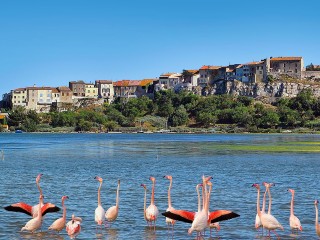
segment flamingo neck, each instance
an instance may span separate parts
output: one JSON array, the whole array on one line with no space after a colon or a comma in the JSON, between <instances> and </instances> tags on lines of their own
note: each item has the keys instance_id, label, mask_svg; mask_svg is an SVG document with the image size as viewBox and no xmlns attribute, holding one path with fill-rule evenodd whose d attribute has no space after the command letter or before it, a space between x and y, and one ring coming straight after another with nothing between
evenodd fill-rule
<instances>
[{"instance_id":1,"label":"flamingo neck","mask_svg":"<svg viewBox=\"0 0 320 240\"><path fill-rule=\"evenodd\" d=\"M119 206L119 196L120 186L120 182L118 182L117 190L116 199L116 208L120 207Z\"/></svg>"},{"instance_id":2,"label":"flamingo neck","mask_svg":"<svg viewBox=\"0 0 320 240\"><path fill-rule=\"evenodd\" d=\"M199 186L197 184L196 191L197 189L198 201L198 212L202 211L201 210L200 194L199 190Z\"/></svg>"},{"instance_id":3,"label":"flamingo neck","mask_svg":"<svg viewBox=\"0 0 320 240\"><path fill-rule=\"evenodd\" d=\"M259 217L261 217L260 204L260 189L256 189L258 190L257 195L257 213Z\"/></svg>"},{"instance_id":4,"label":"flamingo neck","mask_svg":"<svg viewBox=\"0 0 320 240\"><path fill-rule=\"evenodd\" d=\"M318 206L315 204L316 215L315 224L316 231L318 231L319 226L318 221Z\"/></svg>"},{"instance_id":5,"label":"flamingo neck","mask_svg":"<svg viewBox=\"0 0 320 240\"><path fill-rule=\"evenodd\" d=\"M208 212L208 201L207 197L208 193L206 181L203 181L203 187L205 191L204 192L203 200L204 204L203 209L207 214Z\"/></svg>"},{"instance_id":6,"label":"flamingo neck","mask_svg":"<svg viewBox=\"0 0 320 240\"><path fill-rule=\"evenodd\" d=\"M172 179L170 179L170 184L168 190L168 207L171 208L172 207L171 202L171 193L172 183Z\"/></svg>"},{"instance_id":7,"label":"flamingo neck","mask_svg":"<svg viewBox=\"0 0 320 240\"><path fill-rule=\"evenodd\" d=\"M144 217L147 221L146 214L146 201L147 195L147 191L145 188L144 201Z\"/></svg>"},{"instance_id":8,"label":"flamingo neck","mask_svg":"<svg viewBox=\"0 0 320 240\"><path fill-rule=\"evenodd\" d=\"M42 193L42 189L41 189L39 181L37 181L36 184L39 191L40 195L44 195Z\"/></svg>"},{"instance_id":9,"label":"flamingo neck","mask_svg":"<svg viewBox=\"0 0 320 240\"><path fill-rule=\"evenodd\" d=\"M40 219L42 219L41 205L41 202L43 202L43 199L41 198L39 198L39 205L38 210L38 214L37 218Z\"/></svg>"},{"instance_id":10,"label":"flamingo neck","mask_svg":"<svg viewBox=\"0 0 320 240\"><path fill-rule=\"evenodd\" d=\"M260 211L265 212L266 198L267 188L266 191L264 193L263 199L262 210Z\"/></svg>"},{"instance_id":11,"label":"flamingo neck","mask_svg":"<svg viewBox=\"0 0 320 240\"><path fill-rule=\"evenodd\" d=\"M62 200L63 214L63 219L66 220L66 208L64 204L64 199Z\"/></svg>"},{"instance_id":12,"label":"flamingo neck","mask_svg":"<svg viewBox=\"0 0 320 240\"><path fill-rule=\"evenodd\" d=\"M209 204L211 197L212 185L210 185L209 188L208 196L207 199L208 203L208 207L209 209Z\"/></svg>"},{"instance_id":13,"label":"flamingo neck","mask_svg":"<svg viewBox=\"0 0 320 240\"><path fill-rule=\"evenodd\" d=\"M101 207L101 201L100 192L102 184L102 182L100 182L100 185L98 189L98 207L100 205Z\"/></svg>"},{"instance_id":14,"label":"flamingo neck","mask_svg":"<svg viewBox=\"0 0 320 240\"><path fill-rule=\"evenodd\" d=\"M155 184L155 179L153 182L152 188L151 201L151 205L154 205L154 198Z\"/></svg>"},{"instance_id":15,"label":"flamingo neck","mask_svg":"<svg viewBox=\"0 0 320 240\"><path fill-rule=\"evenodd\" d=\"M268 213L269 214L271 214L271 210L272 200L270 189L269 187L267 188L269 200Z\"/></svg>"},{"instance_id":16,"label":"flamingo neck","mask_svg":"<svg viewBox=\"0 0 320 240\"><path fill-rule=\"evenodd\" d=\"M292 193L291 205L290 212L291 215L294 215L294 193Z\"/></svg>"},{"instance_id":17,"label":"flamingo neck","mask_svg":"<svg viewBox=\"0 0 320 240\"><path fill-rule=\"evenodd\" d=\"M205 186L203 184L202 189L202 209L204 209L205 205L205 188L204 190Z\"/></svg>"}]
</instances>

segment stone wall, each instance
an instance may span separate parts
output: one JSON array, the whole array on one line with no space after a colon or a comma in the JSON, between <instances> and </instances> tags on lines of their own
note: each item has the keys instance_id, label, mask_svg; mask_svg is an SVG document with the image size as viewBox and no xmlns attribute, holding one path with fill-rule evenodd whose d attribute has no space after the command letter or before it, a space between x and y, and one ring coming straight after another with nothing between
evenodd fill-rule
<instances>
[{"instance_id":1,"label":"stone wall","mask_svg":"<svg viewBox=\"0 0 320 240\"><path fill-rule=\"evenodd\" d=\"M302 78L304 79L308 78L315 79L320 79L320 71L303 71L302 74Z\"/></svg>"},{"instance_id":2,"label":"stone wall","mask_svg":"<svg viewBox=\"0 0 320 240\"><path fill-rule=\"evenodd\" d=\"M236 80L234 81L222 81L215 83L212 87L208 87L202 90L202 95L208 95L229 94L239 96L247 96L257 98L264 98L269 102L273 102L276 98L283 97L295 97L300 92L304 89L311 89L315 97L320 97L320 83L313 82L309 84L301 83L297 83L282 81L278 81L266 83L244 83Z\"/></svg>"}]
</instances>

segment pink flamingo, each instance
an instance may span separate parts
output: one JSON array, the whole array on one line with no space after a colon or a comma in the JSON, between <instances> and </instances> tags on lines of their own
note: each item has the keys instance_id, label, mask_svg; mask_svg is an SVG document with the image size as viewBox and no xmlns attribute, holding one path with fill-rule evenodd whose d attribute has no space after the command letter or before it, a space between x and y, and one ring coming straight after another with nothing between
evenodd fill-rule
<instances>
[{"instance_id":1,"label":"pink flamingo","mask_svg":"<svg viewBox=\"0 0 320 240\"><path fill-rule=\"evenodd\" d=\"M316 199L314 203L315 207L316 216L315 223L315 228L317 236L320 237L320 225L318 221L318 205L319 201L317 200Z\"/></svg>"},{"instance_id":2,"label":"pink flamingo","mask_svg":"<svg viewBox=\"0 0 320 240\"><path fill-rule=\"evenodd\" d=\"M144 189L145 192L144 197L144 218L146 221L148 225L149 227L150 225L150 221L147 217L146 212L146 207L147 193L147 189L145 184L141 184L141 185Z\"/></svg>"},{"instance_id":3,"label":"pink flamingo","mask_svg":"<svg viewBox=\"0 0 320 240\"><path fill-rule=\"evenodd\" d=\"M145 212L146 212L146 217L149 221L151 224L151 228L152 226L152 221L154 224L154 231L156 228L156 222L159 212L157 206L156 207L154 199L155 187L155 178L153 177L148 178L151 180L153 184L152 187L151 202L149 206L148 207Z\"/></svg>"},{"instance_id":4,"label":"pink flamingo","mask_svg":"<svg viewBox=\"0 0 320 240\"><path fill-rule=\"evenodd\" d=\"M277 235L275 231L276 229L280 229L283 230L283 229L282 225L278 222L276 218L270 214L262 214L262 212L260 210L260 185L258 184L253 184L252 186L256 188L258 190L257 199L257 212L259 216L263 227L266 228L269 232L269 238L270 236L270 231L273 231L277 237ZM269 190L269 186L267 184L267 192L268 190L270 201L271 199L271 195Z\"/></svg>"},{"instance_id":5,"label":"pink flamingo","mask_svg":"<svg viewBox=\"0 0 320 240\"><path fill-rule=\"evenodd\" d=\"M255 222L255 228L258 229L261 227L262 227L261 221L259 216L257 212ZM265 209L266 199L266 195L267 191L266 189L264 195L263 199L263 203L262 207L261 214L265 214ZM270 205L269 208L270 210ZM263 231L262 232L263 234Z\"/></svg>"},{"instance_id":6,"label":"pink flamingo","mask_svg":"<svg viewBox=\"0 0 320 240\"><path fill-rule=\"evenodd\" d=\"M172 176L168 175L167 175L163 177L167 179L171 182L170 183L168 190L168 207L166 211L170 211L175 210L172 206L171 201L171 196L172 180ZM166 218L166 222L168 226L168 229L170 224L172 226L172 230L174 229L174 225L176 221L172 219L168 218Z\"/></svg>"},{"instance_id":7,"label":"pink flamingo","mask_svg":"<svg viewBox=\"0 0 320 240\"><path fill-rule=\"evenodd\" d=\"M211 223L211 221L208 221L208 226L210 230L210 238L212 235L212 229L215 228L217 232L220 230L220 226L219 222ZM210 201L211 194L212 188L212 184L209 180L207 183L207 184L209 187L208 198L209 203ZM210 211L209 213L209 218L210 216Z\"/></svg>"},{"instance_id":8,"label":"pink flamingo","mask_svg":"<svg viewBox=\"0 0 320 240\"><path fill-rule=\"evenodd\" d=\"M36 179L36 184L40 194L42 197L40 200L39 204L33 205L35 206L31 206L23 202L20 202L4 207L5 210L10 211L17 212L21 212L26 214L34 218L37 217L38 213L38 208L40 204L41 209L42 207L42 212L41 210L43 217L46 213L55 212L56 212L60 210L60 208L51 203L44 203L43 201L44 197L42 193L42 190L40 186L40 180L43 175L44 174L39 174Z\"/></svg>"},{"instance_id":9,"label":"pink flamingo","mask_svg":"<svg viewBox=\"0 0 320 240\"><path fill-rule=\"evenodd\" d=\"M116 197L116 205L111 207L106 211L105 216L106 219L108 223L110 223L114 222L117 218L119 210L119 198L120 184L120 180L118 180L118 183Z\"/></svg>"},{"instance_id":10,"label":"pink flamingo","mask_svg":"<svg viewBox=\"0 0 320 240\"><path fill-rule=\"evenodd\" d=\"M60 218L54 221L50 227L49 226L48 230L54 230L58 232L59 232L65 227L66 223L66 208L64 204L64 201L69 198L68 196L64 196L61 198L62 202L63 212L63 216Z\"/></svg>"},{"instance_id":11,"label":"pink flamingo","mask_svg":"<svg viewBox=\"0 0 320 240\"><path fill-rule=\"evenodd\" d=\"M71 239L75 239L79 234L81 230L81 225L82 219L79 217L75 217L74 213L72 216L72 220L69 221L66 225L66 229L67 233Z\"/></svg>"},{"instance_id":12,"label":"pink flamingo","mask_svg":"<svg viewBox=\"0 0 320 240\"><path fill-rule=\"evenodd\" d=\"M96 209L95 210L95 221L97 224L101 226L104 223L105 219L105 212L101 204L101 199L100 194L101 188L103 181L103 179L101 177L97 176L93 179L95 179L100 182L100 184L98 190L98 205Z\"/></svg>"},{"instance_id":13,"label":"pink flamingo","mask_svg":"<svg viewBox=\"0 0 320 240\"><path fill-rule=\"evenodd\" d=\"M184 210L176 210L168 211L164 213L161 214L165 216L166 217L168 217L175 220L193 224L194 221L198 215L202 212L204 208L201 210L199 187L202 186L203 188L203 184L198 184L196 188L198 195L198 212L192 212ZM217 210L210 213L210 215L207 211L208 218L207 216L207 223L206 223L208 226L208 222L214 223L223 221L238 217L241 215L238 215L238 214L228 210ZM204 207L206 205L206 201L204 200L205 198L206 200L204 188L203 191L203 203ZM204 179L206 182L210 180L212 178L210 177ZM199 230L197 236L199 239L199 232L200 234Z\"/></svg>"},{"instance_id":14,"label":"pink flamingo","mask_svg":"<svg viewBox=\"0 0 320 240\"><path fill-rule=\"evenodd\" d=\"M21 231L27 230L33 233L38 229L41 227L42 223L41 205L42 204L40 204L43 197L41 194L39 197L38 213L36 217L28 221L24 227L22 227Z\"/></svg>"},{"instance_id":15,"label":"pink flamingo","mask_svg":"<svg viewBox=\"0 0 320 240\"><path fill-rule=\"evenodd\" d=\"M291 192L292 196L290 210L290 215L289 219L290 227L292 230L297 229L301 231L302 231L302 228L299 218L294 215L294 199L295 191L292 189L288 189L289 192Z\"/></svg>"}]
</instances>

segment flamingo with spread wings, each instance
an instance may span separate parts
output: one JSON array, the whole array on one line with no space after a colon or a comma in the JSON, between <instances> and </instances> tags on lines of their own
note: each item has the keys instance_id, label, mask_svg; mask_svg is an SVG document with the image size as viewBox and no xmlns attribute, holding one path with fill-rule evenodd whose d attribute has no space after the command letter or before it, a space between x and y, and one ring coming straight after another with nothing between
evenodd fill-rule
<instances>
[{"instance_id":1,"label":"flamingo with spread wings","mask_svg":"<svg viewBox=\"0 0 320 240\"><path fill-rule=\"evenodd\" d=\"M41 187L40 186L40 180L43 175L44 174L39 174L36 179L36 184L40 194L42 197L39 202L39 204L33 206L29 205L24 202L20 202L4 207L4 209L8 211L19 212L25 213L33 218L37 217L38 213L38 208L40 204L41 210L42 216L43 216L47 213L56 212L60 210L60 208L51 203L44 203L43 198L44 200L44 198Z\"/></svg>"}]
</instances>

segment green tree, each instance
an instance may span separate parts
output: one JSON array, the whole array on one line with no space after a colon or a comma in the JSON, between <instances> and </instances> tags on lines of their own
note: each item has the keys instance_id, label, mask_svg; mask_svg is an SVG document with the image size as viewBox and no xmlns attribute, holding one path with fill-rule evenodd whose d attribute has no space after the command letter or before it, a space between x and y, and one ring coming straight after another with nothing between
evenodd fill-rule
<instances>
[{"instance_id":1,"label":"green tree","mask_svg":"<svg viewBox=\"0 0 320 240\"><path fill-rule=\"evenodd\" d=\"M181 104L172 115L170 119L172 126L178 126L185 125L188 121L188 114L185 108Z\"/></svg>"},{"instance_id":2,"label":"green tree","mask_svg":"<svg viewBox=\"0 0 320 240\"><path fill-rule=\"evenodd\" d=\"M264 128L268 128L277 126L280 123L279 116L276 112L272 110L266 109L262 115L260 119L260 126Z\"/></svg>"},{"instance_id":3,"label":"green tree","mask_svg":"<svg viewBox=\"0 0 320 240\"><path fill-rule=\"evenodd\" d=\"M203 111L199 113L196 119L198 123L202 124L203 126L207 128L213 125L217 122L218 119L216 115L213 114L215 113L204 111Z\"/></svg>"}]
</instances>

